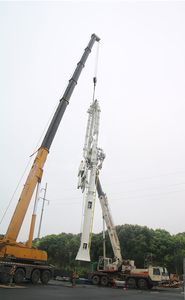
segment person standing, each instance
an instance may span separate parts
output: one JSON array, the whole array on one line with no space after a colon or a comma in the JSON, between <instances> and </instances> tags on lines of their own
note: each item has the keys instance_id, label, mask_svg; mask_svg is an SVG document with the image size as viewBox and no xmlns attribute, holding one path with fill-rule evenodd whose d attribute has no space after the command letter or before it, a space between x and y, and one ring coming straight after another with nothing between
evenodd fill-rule
<instances>
[{"instance_id":1,"label":"person standing","mask_svg":"<svg viewBox=\"0 0 185 300\"><path fill-rule=\"evenodd\" d=\"M13 265L10 270L9 274L10 276L10 280L9 285L12 286L13 285L13 281L16 269L16 265Z\"/></svg>"},{"instance_id":2,"label":"person standing","mask_svg":"<svg viewBox=\"0 0 185 300\"><path fill-rule=\"evenodd\" d=\"M71 279L72 287L75 287L76 285L76 281L77 275L75 271L75 269L72 273Z\"/></svg>"}]
</instances>

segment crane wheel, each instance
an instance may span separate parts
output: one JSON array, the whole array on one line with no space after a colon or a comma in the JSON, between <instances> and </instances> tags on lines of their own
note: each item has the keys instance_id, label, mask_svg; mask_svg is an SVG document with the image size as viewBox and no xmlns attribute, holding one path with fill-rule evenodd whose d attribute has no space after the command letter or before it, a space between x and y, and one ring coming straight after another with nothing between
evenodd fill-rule
<instances>
[{"instance_id":1,"label":"crane wheel","mask_svg":"<svg viewBox=\"0 0 185 300\"><path fill-rule=\"evenodd\" d=\"M108 284L108 280L107 276L102 276L101 279L101 285L103 286L107 286Z\"/></svg>"},{"instance_id":2,"label":"crane wheel","mask_svg":"<svg viewBox=\"0 0 185 300\"><path fill-rule=\"evenodd\" d=\"M46 270L44 270L43 272L42 270L41 277L41 282L44 284L48 284L49 281L51 277L51 275L50 271Z\"/></svg>"},{"instance_id":3,"label":"crane wheel","mask_svg":"<svg viewBox=\"0 0 185 300\"><path fill-rule=\"evenodd\" d=\"M98 285L100 282L100 277L98 275L94 275L92 278L92 284L94 285Z\"/></svg>"},{"instance_id":4,"label":"crane wheel","mask_svg":"<svg viewBox=\"0 0 185 300\"><path fill-rule=\"evenodd\" d=\"M148 281L145 279L142 278L138 280L137 285L139 289L144 290L148 289L149 288L148 285Z\"/></svg>"},{"instance_id":5,"label":"crane wheel","mask_svg":"<svg viewBox=\"0 0 185 300\"><path fill-rule=\"evenodd\" d=\"M15 272L14 278L14 282L17 284L18 284L22 283L25 277L25 273L24 269L20 268L17 268Z\"/></svg>"},{"instance_id":6,"label":"crane wheel","mask_svg":"<svg viewBox=\"0 0 185 300\"><path fill-rule=\"evenodd\" d=\"M11 278L9 274L7 273L0 273L0 281L1 283L6 284L10 282L10 278Z\"/></svg>"},{"instance_id":7,"label":"crane wheel","mask_svg":"<svg viewBox=\"0 0 185 300\"><path fill-rule=\"evenodd\" d=\"M40 278L40 270L38 269L34 269L31 275L31 281L33 284L37 284Z\"/></svg>"},{"instance_id":8,"label":"crane wheel","mask_svg":"<svg viewBox=\"0 0 185 300\"><path fill-rule=\"evenodd\" d=\"M126 282L127 286L132 289L134 289L138 286L136 286L136 282L135 278L128 278Z\"/></svg>"}]
</instances>

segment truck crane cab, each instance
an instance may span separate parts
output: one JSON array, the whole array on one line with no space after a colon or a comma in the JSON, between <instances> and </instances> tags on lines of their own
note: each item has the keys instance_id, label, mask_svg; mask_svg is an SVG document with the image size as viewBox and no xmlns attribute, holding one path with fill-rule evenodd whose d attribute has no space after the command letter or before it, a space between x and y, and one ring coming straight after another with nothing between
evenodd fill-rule
<instances>
[{"instance_id":1,"label":"truck crane cab","mask_svg":"<svg viewBox=\"0 0 185 300\"><path fill-rule=\"evenodd\" d=\"M99 259L97 267L98 272L99 271L108 271L106 272L118 271L118 267L119 263L117 261L113 261L112 258L111 258L100 256Z\"/></svg>"}]
</instances>

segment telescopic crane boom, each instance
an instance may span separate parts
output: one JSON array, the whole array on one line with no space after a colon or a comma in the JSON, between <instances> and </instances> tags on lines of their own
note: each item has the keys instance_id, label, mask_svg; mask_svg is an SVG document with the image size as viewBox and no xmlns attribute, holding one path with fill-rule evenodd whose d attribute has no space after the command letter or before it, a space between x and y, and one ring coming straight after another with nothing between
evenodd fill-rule
<instances>
[{"instance_id":1,"label":"telescopic crane boom","mask_svg":"<svg viewBox=\"0 0 185 300\"><path fill-rule=\"evenodd\" d=\"M33 194L38 183L41 181L43 170L44 165L52 143L56 133L61 120L68 104L71 96L76 85L82 70L88 57L95 42L100 40L98 36L94 34L92 34L91 38L79 62L78 63L76 68L59 103L55 113L40 147L38 150L37 154L32 166L21 194L17 205L4 238L0 240L0 259L8 256L9 257L39 260L47 260L47 256L45 252L31 248L32 244L33 234L35 222L35 218L33 217L30 232L31 232L27 246L21 244L16 242L19 233L24 219Z\"/></svg>"},{"instance_id":2,"label":"telescopic crane boom","mask_svg":"<svg viewBox=\"0 0 185 300\"><path fill-rule=\"evenodd\" d=\"M110 210L106 194L103 192L100 181L99 177L97 174L96 181L96 186L102 210L103 218L105 221L108 232L112 247L115 259L116 260L118 265L122 265L121 264L123 260L121 253L120 244L117 234L114 224L112 216Z\"/></svg>"},{"instance_id":3,"label":"telescopic crane boom","mask_svg":"<svg viewBox=\"0 0 185 300\"><path fill-rule=\"evenodd\" d=\"M43 171L43 167L47 157L49 150L54 138L61 120L68 104L73 91L77 83L79 77L94 43L95 41L99 41L99 38L94 34L93 34L89 43L86 49L85 49L84 53L75 70L72 77L69 81L68 85L64 93L64 94L59 103L56 111L44 138L40 148L39 149L36 157L29 174L22 192L20 198L9 226L5 236L5 240L16 241L18 235L21 227L33 193L37 184L41 179Z\"/></svg>"}]
</instances>

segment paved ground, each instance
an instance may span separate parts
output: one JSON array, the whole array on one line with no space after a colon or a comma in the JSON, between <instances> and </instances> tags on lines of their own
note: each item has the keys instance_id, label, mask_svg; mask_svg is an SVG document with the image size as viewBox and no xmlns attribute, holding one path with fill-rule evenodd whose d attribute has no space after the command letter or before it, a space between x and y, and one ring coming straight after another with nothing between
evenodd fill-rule
<instances>
[{"instance_id":1,"label":"paved ground","mask_svg":"<svg viewBox=\"0 0 185 300\"><path fill-rule=\"evenodd\" d=\"M48 286L44 286L40 284L34 286L28 283L20 286L12 286L12 287L0 285L0 299L5 300L56 300L101 300L114 300L112 299L119 300L177 300L184 300L185 298L180 289L166 290L153 290L149 291L131 290L127 290L120 288L108 288L98 287L90 285L78 285L73 289L69 283L55 282L51 282Z\"/></svg>"}]
</instances>

